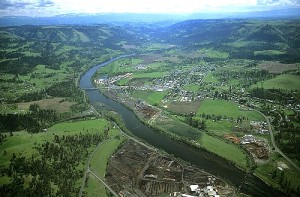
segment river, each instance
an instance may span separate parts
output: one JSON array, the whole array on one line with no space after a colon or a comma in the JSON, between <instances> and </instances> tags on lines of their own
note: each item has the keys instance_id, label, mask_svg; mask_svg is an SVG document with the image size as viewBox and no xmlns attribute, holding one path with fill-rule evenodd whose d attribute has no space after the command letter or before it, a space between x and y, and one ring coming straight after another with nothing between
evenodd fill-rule
<instances>
[{"instance_id":1,"label":"river","mask_svg":"<svg viewBox=\"0 0 300 197\"><path fill-rule=\"evenodd\" d=\"M235 166L226 160L204 150L192 147L174 140L163 134L155 131L151 128L145 125L138 119L134 113L121 104L105 96L98 90L87 90L86 93L92 106L100 102L102 103L112 110L120 114L128 130L137 137L145 141L155 147L175 156L176 157L191 163L208 172L214 175L229 181L237 187L242 186L240 191L246 194L253 196L263 197L270 196L274 197L284 196L284 194L277 190L269 186L252 174L246 176L246 173ZM95 88L91 82L91 78L98 69L118 59L130 56L131 55L123 55L95 66L90 69L80 78L79 87L82 89L91 89Z\"/></svg>"}]
</instances>

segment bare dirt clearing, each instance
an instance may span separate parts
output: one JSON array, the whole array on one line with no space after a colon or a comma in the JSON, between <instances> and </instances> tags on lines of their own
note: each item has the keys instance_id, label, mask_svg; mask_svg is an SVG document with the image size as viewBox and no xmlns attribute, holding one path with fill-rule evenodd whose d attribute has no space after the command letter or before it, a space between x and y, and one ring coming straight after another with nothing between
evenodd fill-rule
<instances>
[{"instance_id":1,"label":"bare dirt clearing","mask_svg":"<svg viewBox=\"0 0 300 197\"><path fill-rule=\"evenodd\" d=\"M280 73L285 72L283 71L295 70L300 68L300 66L296 64L283 64L279 62L270 61L266 61L262 63L258 66L262 69L267 70L271 73L279 74Z\"/></svg>"},{"instance_id":2,"label":"bare dirt clearing","mask_svg":"<svg viewBox=\"0 0 300 197\"><path fill-rule=\"evenodd\" d=\"M28 110L30 105L33 104L37 104L43 109L52 109L56 111L61 113L69 111L71 106L76 103L72 102L66 101L62 98L54 97L56 98L48 99L44 99L37 101L27 102L21 103L17 103L18 108L21 110Z\"/></svg>"}]
</instances>

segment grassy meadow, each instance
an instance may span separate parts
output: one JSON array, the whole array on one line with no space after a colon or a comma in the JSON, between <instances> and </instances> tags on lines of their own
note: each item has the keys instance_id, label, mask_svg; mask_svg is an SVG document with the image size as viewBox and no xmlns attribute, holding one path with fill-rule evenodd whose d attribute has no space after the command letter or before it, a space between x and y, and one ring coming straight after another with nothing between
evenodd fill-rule
<instances>
[{"instance_id":1,"label":"grassy meadow","mask_svg":"<svg viewBox=\"0 0 300 197\"><path fill-rule=\"evenodd\" d=\"M300 75L287 74L283 74L274 78L267 80L262 83L257 84L252 86L253 87L262 87L266 89L271 89L276 88L274 89L291 90L300 90L300 85L299 87L300 81Z\"/></svg>"},{"instance_id":2,"label":"grassy meadow","mask_svg":"<svg viewBox=\"0 0 300 197\"><path fill-rule=\"evenodd\" d=\"M226 142L224 141L211 136L205 133L203 133L202 136L199 141L202 147L210 151L227 159L234 162L238 165L244 168L247 168L247 161L246 154L239 147L235 146L229 142Z\"/></svg>"},{"instance_id":3,"label":"grassy meadow","mask_svg":"<svg viewBox=\"0 0 300 197\"><path fill-rule=\"evenodd\" d=\"M94 133L103 133L104 129L110 126L110 124L107 120L103 119L95 119L93 120L87 120L72 122L65 122L56 124L49 128L46 132L42 132L35 134L29 134L24 131L18 132L14 132L12 137L8 135L10 134L5 134L8 136L5 140L0 146L0 152L2 155L0 158L0 166L8 166L11 158L14 153L19 156L24 156L28 158L32 156L38 156L38 153L34 147L42 144L48 141L49 142L53 141L55 134L61 137L64 136L89 133L93 134ZM110 135L115 136L117 131L111 128ZM6 153L4 156L4 150Z\"/></svg>"},{"instance_id":4,"label":"grassy meadow","mask_svg":"<svg viewBox=\"0 0 300 197\"><path fill-rule=\"evenodd\" d=\"M243 111L239 109L239 105L230 101L223 100L219 100L205 99L201 104L197 114L203 114L203 113L211 115L218 115L236 118L243 116L249 118L249 120L255 120L259 121L260 120L264 120L263 116L258 113L254 111Z\"/></svg>"}]
</instances>

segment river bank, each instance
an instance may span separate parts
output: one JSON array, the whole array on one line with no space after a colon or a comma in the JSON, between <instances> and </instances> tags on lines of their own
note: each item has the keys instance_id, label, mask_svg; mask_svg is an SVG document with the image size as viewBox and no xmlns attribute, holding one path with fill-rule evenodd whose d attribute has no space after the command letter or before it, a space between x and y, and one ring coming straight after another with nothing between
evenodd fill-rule
<instances>
[{"instance_id":1,"label":"river bank","mask_svg":"<svg viewBox=\"0 0 300 197\"><path fill-rule=\"evenodd\" d=\"M231 163L226 160L206 151L192 147L174 140L163 134L156 132L142 123L133 112L129 110L121 104L105 96L97 90L90 90L86 92L92 105L100 102L119 114L122 118L128 130L135 135L135 136L144 140L151 145L159 149L161 149L174 156L189 162L212 174L216 174L224 179L229 181L238 187L241 186L241 192L255 196L282 196L283 194L277 190L267 185L262 181L250 173L246 176L247 173L239 169ZM96 71L101 67L125 56L120 57L116 58L93 67L82 76L79 85L81 89L95 88L91 82L91 78Z\"/></svg>"}]
</instances>

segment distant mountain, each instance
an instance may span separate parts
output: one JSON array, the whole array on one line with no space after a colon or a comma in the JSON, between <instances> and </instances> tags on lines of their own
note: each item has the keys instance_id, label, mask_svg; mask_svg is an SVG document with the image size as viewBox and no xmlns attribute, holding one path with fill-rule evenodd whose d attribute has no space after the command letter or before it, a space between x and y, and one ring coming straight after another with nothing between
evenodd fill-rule
<instances>
[{"instance_id":1,"label":"distant mountain","mask_svg":"<svg viewBox=\"0 0 300 197\"><path fill-rule=\"evenodd\" d=\"M79 46L94 46L97 48L101 48L102 46L106 46L106 48L121 50L122 48L122 43L130 42L132 44L141 44L145 38L138 31L134 32L119 26L104 24L101 25L87 26L78 25L66 26L41 26L27 25L11 27L0 27L0 43L2 44L15 42L19 42L23 40L27 42L30 41L34 43L57 43L58 46L63 43L68 44ZM52 48L57 45L49 45L45 44L41 47L45 47ZM43 48L40 49L44 50Z\"/></svg>"},{"instance_id":2,"label":"distant mountain","mask_svg":"<svg viewBox=\"0 0 300 197\"><path fill-rule=\"evenodd\" d=\"M174 45L181 46L187 50L209 49L225 53L231 58L262 60L275 60L289 62L300 62L300 19L277 19L279 20L270 19L216 19L212 20L189 20L177 23L161 29L152 35L157 42L163 41Z\"/></svg>"},{"instance_id":3,"label":"distant mountain","mask_svg":"<svg viewBox=\"0 0 300 197\"><path fill-rule=\"evenodd\" d=\"M289 42L284 37L286 36L279 30L273 26L266 24L268 25L264 25L256 30L248 36L246 40L253 41L257 41L272 42L270 43L276 42L281 43L285 43Z\"/></svg>"},{"instance_id":4,"label":"distant mountain","mask_svg":"<svg viewBox=\"0 0 300 197\"><path fill-rule=\"evenodd\" d=\"M69 25L74 24L89 25L111 23L117 24L140 23L144 23L163 22L167 25L177 22L182 21L194 19L225 19L232 18L236 19L241 18L241 19L252 18L300 18L300 8L283 8L285 9L280 9L268 11L242 12L226 13L205 13L183 14L140 14L124 13L88 14L73 14L61 15L50 17L34 17L14 16L10 16L0 17L0 26L8 26L31 25Z\"/></svg>"}]
</instances>

